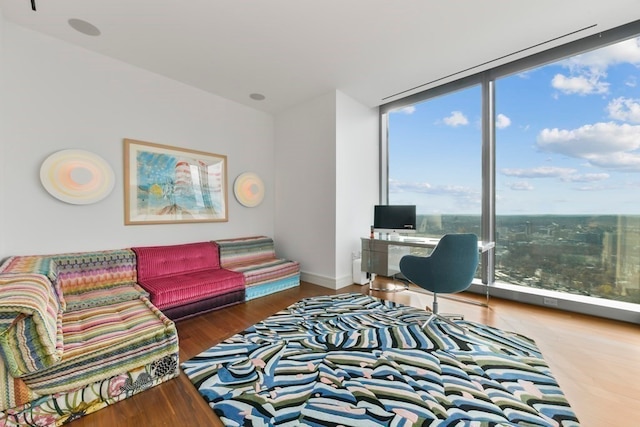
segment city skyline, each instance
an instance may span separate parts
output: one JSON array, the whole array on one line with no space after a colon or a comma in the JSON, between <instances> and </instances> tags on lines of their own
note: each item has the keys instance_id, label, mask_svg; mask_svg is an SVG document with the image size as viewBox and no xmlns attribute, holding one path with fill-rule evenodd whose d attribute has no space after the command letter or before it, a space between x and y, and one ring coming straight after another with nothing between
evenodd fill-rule
<instances>
[{"instance_id":1,"label":"city skyline","mask_svg":"<svg viewBox=\"0 0 640 427\"><path fill-rule=\"evenodd\" d=\"M640 213L636 192L640 189L640 38L634 38L597 50L496 80L496 214L501 215L538 214L619 214L632 215ZM481 207L481 94L479 86L474 86L389 113L389 204L417 204L419 214L479 214Z\"/></svg>"}]
</instances>

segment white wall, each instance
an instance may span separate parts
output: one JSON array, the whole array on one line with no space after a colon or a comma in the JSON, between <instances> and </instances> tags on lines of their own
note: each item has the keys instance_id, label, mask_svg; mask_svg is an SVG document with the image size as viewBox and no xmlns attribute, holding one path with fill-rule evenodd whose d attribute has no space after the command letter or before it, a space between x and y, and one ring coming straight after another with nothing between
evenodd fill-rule
<instances>
[{"instance_id":1,"label":"white wall","mask_svg":"<svg viewBox=\"0 0 640 427\"><path fill-rule=\"evenodd\" d=\"M361 237L368 237L373 214L373 207L379 201L379 116L377 108L373 109L364 106L341 92L337 92L336 162L336 248L335 246L337 288L352 284L352 254L355 252L359 254L361 250Z\"/></svg>"},{"instance_id":2,"label":"white wall","mask_svg":"<svg viewBox=\"0 0 640 427\"><path fill-rule=\"evenodd\" d=\"M336 93L332 92L299 105L276 116L276 196L275 225L276 249L280 256L300 261L302 279L326 287L335 288L335 240L336 231L335 216L336 202L335 198L336 176L335 158L336 154L335 138L336 132Z\"/></svg>"},{"instance_id":3,"label":"white wall","mask_svg":"<svg viewBox=\"0 0 640 427\"><path fill-rule=\"evenodd\" d=\"M373 206L378 201L378 119L377 110L365 107L337 90L280 113L276 119L276 218L275 233L281 255L301 262L302 280L335 289L352 284L351 254L360 250L360 237L368 235Z\"/></svg>"},{"instance_id":4,"label":"white wall","mask_svg":"<svg viewBox=\"0 0 640 427\"><path fill-rule=\"evenodd\" d=\"M1 240L0 258L14 254L36 254L126 247L136 245L170 244L259 234L274 235L274 120L272 116L168 79L0 20L4 29L2 33L0 107L2 112L0 134L1 165L5 181L0 183ZM123 226L123 137L228 155L229 223L214 223ZM86 149L101 156L114 168L117 180L114 191L105 199L93 205L70 205L53 198L41 187L38 169L45 158L56 151L68 148ZM232 195L232 182L237 175L246 171L258 172L266 184L266 198L259 207L251 209L240 206Z\"/></svg>"}]
</instances>

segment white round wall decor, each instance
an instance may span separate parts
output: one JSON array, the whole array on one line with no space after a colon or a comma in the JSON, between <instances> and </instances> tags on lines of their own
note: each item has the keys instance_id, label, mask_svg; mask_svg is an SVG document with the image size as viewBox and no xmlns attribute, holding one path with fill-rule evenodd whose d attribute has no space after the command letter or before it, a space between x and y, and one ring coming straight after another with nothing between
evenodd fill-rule
<instances>
[{"instance_id":1,"label":"white round wall decor","mask_svg":"<svg viewBox=\"0 0 640 427\"><path fill-rule=\"evenodd\" d=\"M72 204L89 204L97 202L108 196L114 188L115 180L114 171L108 163L98 155L87 151L75 149L68 149L59 151L49 156L42 164L40 170L40 180L45 189L54 197L64 202Z\"/></svg>"},{"instance_id":2,"label":"white round wall decor","mask_svg":"<svg viewBox=\"0 0 640 427\"><path fill-rule=\"evenodd\" d=\"M239 203L247 207L254 207L259 205L263 201L265 188L264 189L264 184L260 177L256 174L251 172L246 172L239 175L234 182L234 194Z\"/></svg>"}]
</instances>

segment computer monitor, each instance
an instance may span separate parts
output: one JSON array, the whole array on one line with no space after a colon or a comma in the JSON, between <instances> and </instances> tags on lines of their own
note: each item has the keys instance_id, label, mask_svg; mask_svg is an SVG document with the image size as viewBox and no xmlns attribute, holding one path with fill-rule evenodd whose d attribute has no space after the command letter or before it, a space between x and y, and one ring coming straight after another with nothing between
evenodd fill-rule
<instances>
[{"instance_id":1,"label":"computer monitor","mask_svg":"<svg viewBox=\"0 0 640 427\"><path fill-rule=\"evenodd\" d=\"M374 231L382 233L390 233L407 234L416 232L416 205L376 205L374 208Z\"/></svg>"}]
</instances>

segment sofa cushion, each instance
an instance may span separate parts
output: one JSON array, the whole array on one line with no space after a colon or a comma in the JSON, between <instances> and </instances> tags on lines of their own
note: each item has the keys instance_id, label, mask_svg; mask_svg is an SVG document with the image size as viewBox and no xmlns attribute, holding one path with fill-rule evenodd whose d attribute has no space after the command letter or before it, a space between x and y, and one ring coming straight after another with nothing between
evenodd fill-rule
<instances>
[{"instance_id":1,"label":"sofa cushion","mask_svg":"<svg viewBox=\"0 0 640 427\"><path fill-rule=\"evenodd\" d=\"M242 273L245 277L247 287L267 281L276 280L283 277L299 274L299 262L281 259L272 258L252 262L232 265L229 269Z\"/></svg>"},{"instance_id":2,"label":"sofa cushion","mask_svg":"<svg viewBox=\"0 0 640 427\"><path fill-rule=\"evenodd\" d=\"M161 310L196 301L205 298L209 298L231 292L244 290L245 282L244 276L240 273L224 269L211 269L181 274L140 280L140 284L150 293L152 302Z\"/></svg>"},{"instance_id":3,"label":"sofa cushion","mask_svg":"<svg viewBox=\"0 0 640 427\"><path fill-rule=\"evenodd\" d=\"M138 299L142 296L149 298L149 294L136 283L128 283L119 285L92 290L79 294L74 294L67 296L67 311L69 312L107 305L127 301Z\"/></svg>"},{"instance_id":4,"label":"sofa cushion","mask_svg":"<svg viewBox=\"0 0 640 427\"><path fill-rule=\"evenodd\" d=\"M215 245L210 242L199 242L189 244L143 247L135 247L131 249L137 254L137 274L139 283L148 279L199 271L216 269L220 267L218 249Z\"/></svg>"},{"instance_id":5,"label":"sofa cushion","mask_svg":"<svg viewBox=\"0 0 640 427\"><path fill-rule=\"evenodd\" d=\"M6 259L0 266L0 274L10 273L15 274L25 273L30 274L38 274L46 276L52 285L61 308L65 310L66 306L66 302L63 294L57 279L57 265L51 256L46 256L30 255L28 256L13 256Z\"/></svg>"},{"instance_id":6,"label":"sofa cushion","mask_svg":"<svg viewBox=\"0 0 640 427\"><path fill-rule=\"evenodd\" d=\"M18 377L45 369L55 364L62 358L63 350L62 310L49 279L45 276L38 274L28 274L7 273L0 275L0 351L7 369L13 377Z\"/></svg>"},{"instance_id":7,"label":"sofa cushion","mask_svg":"<svg viewBox=\"0 0 640 427\"><path fill-rule=\"evenodd\" d=\"M49 256L44 256L33 255L29 256L11 256L4 261L0 267L0 273L35 273L47 276L51 282L55 282L57 279L57 268L54 260Z\"/></svg>"},{"instance_id":8,"label":"sofa cushion","mask_svg":"<svg viewBox=\"0 0 640 427\"><path fill-rule=\"evenodd\" d=\"M129 249L120 249L90 252L71 253L52 255L57 267L57 275L59 284L65 296L118 285L136 282L136 263L135 254Z\"/></svg>"},{"instance_id":9,"label":"sofa cushion","mask_svg":"<svg viewBox=\"0 0 640 427\"><path fill-rule=\"evenodd\" d=\"M274 243L273 239L263 236L248 237L229 239L224 239L215 241L219 248L220 252L220 261L221 267L233 269L238 265L246 265L276 258Z\"/></svg>"},{"instance_id":10,"label":"sofa cushion","mask_svg":"<svg viewBox=\"0 0 640 427\"><path fill-rule=\"evenodd\" d=\"M178 340L175 324L149 302L145 296L137 299L66 313L63 318L64 352L61 361L48 369L23 377L25 384L32 390L40 394L55 393L65 391L120 374L144 365L166 355L178 352Z\"/></svg>"}]
</instances>

